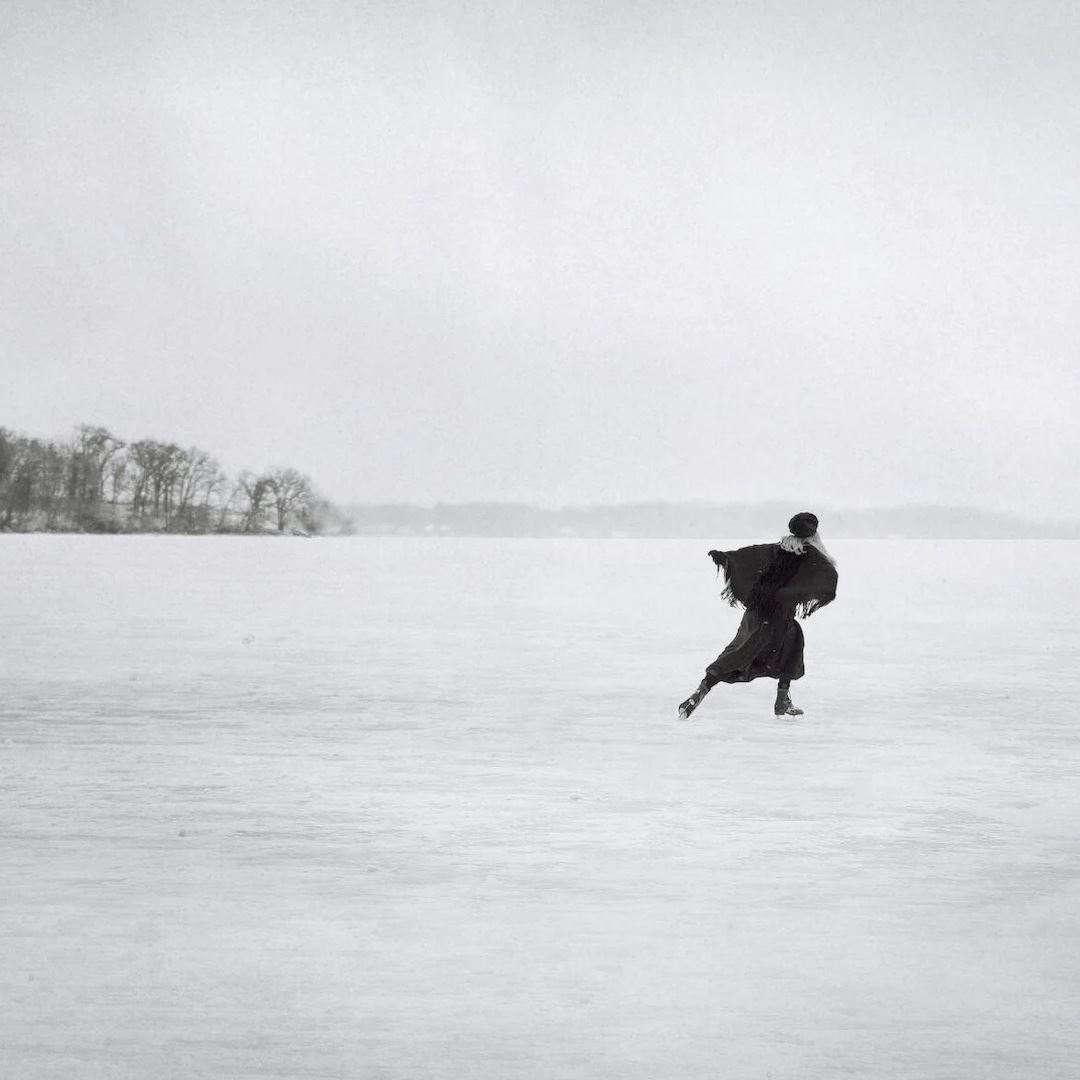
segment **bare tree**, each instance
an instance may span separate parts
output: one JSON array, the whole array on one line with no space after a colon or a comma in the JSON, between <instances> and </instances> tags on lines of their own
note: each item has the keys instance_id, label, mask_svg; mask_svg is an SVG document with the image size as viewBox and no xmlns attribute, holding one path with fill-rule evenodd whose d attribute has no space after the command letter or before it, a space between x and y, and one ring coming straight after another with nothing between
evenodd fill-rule
<instances>
[{"instance_id":1,"label":"bare tree","mask_svg":"<svg viewBox=\"0 0 1080 1080\"><path fill-rule=\"evenodd\" d=\"M31 509L33 490L33 475L28 460L28 440L0 427L0 527L11 528L19 523Z\"/></svg>"},{"instance_id":2,"label":"bare tree","mask_svg":"<svg viewBox=\"0 0 1080 1080\"><path fill-rule=\"evenodd\" d=\"M193 447L186 451L180 451L174 456L175 470L175 516L190 528L195 526L195 512L198 507L207 508L212 489L220 482L221 472L217 461L206 452Z\"/></svg>"},{"instance_id":3,"label":"bare tree","mask_svg":"<svg viewBox=\"0 0 1080 1080\"><path fill-rule=\"evenodd\" d=\"M125 446L124 442L111 434L105 427L85 425L78 426L72 448L73 476L78 478L74 495L77 501L89 503L104 500L104 495L107 469L110 461Z\"/></svg>"},{"instance_id":4,"label":"bare tree","mask_svg":"<svg viewBox=\"0 0 1080 1080\"><path fill-rule=\"evenodd\" d=\"M222 498L222 493L226 490L228 483L228 477L215 461L212 470L207 473L202 485L202 500L199 508L202 526L208 530L211 526L211 511L217 506L227 501Z\"/></svg>"},{"instance_id":5,"label":"bare tree","mask_svg":"<svg viewBox=\"0 0 1080 1080\"><path fill-rule=\"evenodd\" d=\"M176 503L176 488L185 455L183 450L174 443L160 446L152 479L154 493L155 511L163 514L164 524L168 527L174 511Z\"/></svg>"},{"instance_id":6,"label":"bare tree","mask_svg":"<svg viewBox=\"0 0 1080 1080\"><path fill-rule=\"evenodd\" d=\"M230 518L243 517L244 511L237 508L246 497L246 493L242 483L238 480L228 488L228 494L218 501L216 529L220 531L228 531ZM221 480L221 490L226 490L224 486L227 482L227 477L222 473Z\"/></svg>"},{"instance_id":7,"label":"bare tree","mask_svg":"<svg viewBox=\"0 0 1080 1080\"><path fill-rule=\"evenodd\" d=\"M125 445L104 427L83 424L78 427L72 440L57 448L65 463L65 493L67 504L65 510L70 522L81 528L101 528L105 523L101 507L104 497L107 470L109 463Z\"/></svg>"},{"instance_id":8,"label":"bare tree","mask_svg":"<svg viewBox=\"0 0 1080 1080\"><path fill-rule=\"evenodd\" d=\"M151 440L140 440L130 445L128 455L131 466L132 502L132 513L136 516L144 515L148 507L151 479L157 452L157 443Z\"/></svg>"},{"instance_id":9,"label":"bare tree","mask_svg":"<svg viewBox=\"0 0 1080 1080\"><path fill-rule=\"evenodd\" d=\"M256 532L261 528L265 518L271 493L271 479L267 476L257 476L245 470L238 479L238 486L246 501L246 507L242 510L241 527L244 532Z\"/></svg>"},{"instance_id":10,"label":"bare tree","mask_svg":"<svg viewBox=\"0 0 1080 1080\"><path fill-rule=\"evenodd\" d=\"M108 478L111 491L110 496L111 505L116 506L119 501L121 493L125 491L129 477L129 462L126 455L118 455L108 464Z\"/></svg>"},{"instance_id":11,"label":"bare tree","mask_svg":"<svg viewBox=\"0 0 1080 1080\"><path fill-rule=\"evenodd\" d=\"M308 511L315 499L315 492L310 478L294 469L275 469L268 477L278 531L283 533L290 517L302 518Z\"/></svg>"},{"instance_id":12,"label":"bare tree","mask_svg":"<svg viewBox=\"0 0 1080 1080\"><path fill-rule=\"evenodd\" d=\"M55 528L63 523L70 472L69 456L64 449L54 443L32 439L26 442L22 461L19 488L21 514L30 515L36 511L43 514L46 528Z\"/></svg>"},{"instance_id":13,"label":"bare tree","mask_svg":"<svg viewBox=\"0 0 1080 1080\"><path fill-rule=\"evenodd\" d=\"M10 527L10 500L11 490L18 462L18 442L13 433L0 426L0 526Z\"/></svg>"}]
</instances>

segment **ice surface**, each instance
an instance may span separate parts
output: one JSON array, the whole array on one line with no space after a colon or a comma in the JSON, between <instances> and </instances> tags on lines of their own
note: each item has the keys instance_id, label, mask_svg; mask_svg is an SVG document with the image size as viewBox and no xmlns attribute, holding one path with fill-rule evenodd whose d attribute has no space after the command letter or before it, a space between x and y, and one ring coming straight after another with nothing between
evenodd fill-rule
<instances>
[{"instance_id":1,"label":"ice surface","mask_svg":"<svg viewBox=\"0 0 1080 1080\"><path fill-rule=\"evenodd\" d=\"M1079 546L1065 542L834 542L842 581L837 603L807 621L807 677L793 687L800 721L772 718L773 683L717 688L687 724L674 712L739 621L719 595L704 542L654 542L0 536L5 597L0 605L0 1075L7 1080L261 1078L620 1080L1063 1079L1080 1075L1080 781Z\"/></svg>"}]
</instances>

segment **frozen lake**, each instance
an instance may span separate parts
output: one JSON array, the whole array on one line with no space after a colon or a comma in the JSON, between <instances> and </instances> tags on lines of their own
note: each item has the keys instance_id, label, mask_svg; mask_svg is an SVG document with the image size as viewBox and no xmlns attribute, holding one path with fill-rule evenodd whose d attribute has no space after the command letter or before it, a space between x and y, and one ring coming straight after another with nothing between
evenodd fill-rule
<instances>
[{"instance_id":1,"label":"frozen lake","mask_svg":"<svg viewBox=\"0 0 1080 1080\"><path fill-rule=\"evenodd\" d=\"M805 624L807 677L792 688L803 719L772 718L773 681L716 689L687 724L674 711L733 632L739 614L723 603L705 549L729 541L539 541L1 536L0 677L0 1074L7 1080L338 1078L365 1080L929 1080L1074 1080L1080 1069L1080 643L1080 545L1063 542L838 542L840 598Z\"/></svg>"}]
</instances>

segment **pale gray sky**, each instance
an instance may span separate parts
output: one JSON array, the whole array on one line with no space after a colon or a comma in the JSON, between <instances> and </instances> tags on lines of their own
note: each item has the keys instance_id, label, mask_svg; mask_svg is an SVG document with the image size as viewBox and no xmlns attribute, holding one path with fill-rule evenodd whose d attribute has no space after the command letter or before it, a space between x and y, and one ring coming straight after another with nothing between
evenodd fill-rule
<instances>
[{"instance_id":1,"label":"pale gray sky","mask_svg":"<svg viewBox=\"0 0 1080 1080\"><path fill-rule=\"evenodd\" d=\"M5 0L0 12L0 424L38 435L63 436L76 421L99 422L128 437L162 437L212 450L230 470L283 463L303 468L338 500L524 499L553 504L638 499L792 499L804 506L939 501L1077 516L1080 439L1080 5L1070 2L693 2L470 2Z\"/></svg>"}]
</instances>

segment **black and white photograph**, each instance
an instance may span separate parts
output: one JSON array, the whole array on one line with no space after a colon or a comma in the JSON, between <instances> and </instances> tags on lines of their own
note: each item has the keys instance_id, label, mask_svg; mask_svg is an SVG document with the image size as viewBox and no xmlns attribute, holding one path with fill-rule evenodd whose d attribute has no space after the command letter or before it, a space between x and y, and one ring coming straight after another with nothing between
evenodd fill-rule
<instances>
[{"instance_id":1,"label":"black and white photograph","mask_svg":"<svg viewBox=\"0 0 1080 1080\"><path fill-rule=\"evenodd\" d=\"M0 0L0 1079L15 1080L1077 1080L1080 1059L1080 4L1055 0Z\"/></svg>"}]
</instances>

